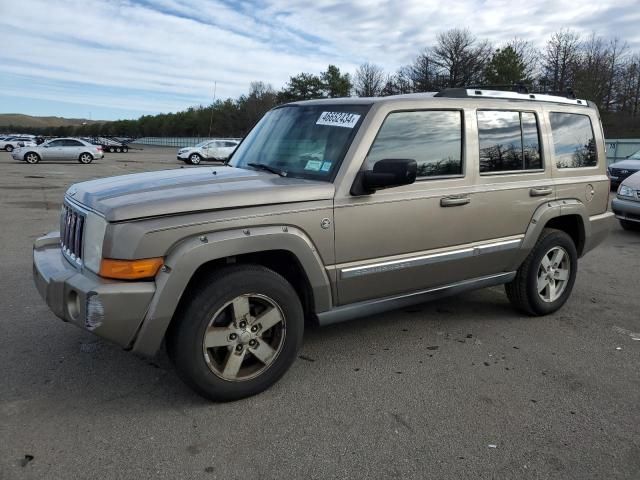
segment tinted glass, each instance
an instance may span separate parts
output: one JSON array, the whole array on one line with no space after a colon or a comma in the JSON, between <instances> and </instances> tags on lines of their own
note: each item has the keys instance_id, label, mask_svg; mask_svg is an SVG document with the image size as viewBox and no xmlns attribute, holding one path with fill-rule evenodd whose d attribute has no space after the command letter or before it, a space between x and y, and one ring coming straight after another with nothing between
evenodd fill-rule
<instances>
[{"instance_id":1,"label":"tinted glass","mask_svg":"<svg viewBox=\"0 0 640 480\"><path fill-rule=\"evenodd\" d=\"M595 140L591 123L590 118L585 115L566 113L550 113L550 121L554 146L554 151L557 168L568 168L589 167L597 165L597 154Z\"/></svg>"},{"instance_id":2,"label":"tinted glass","mask_svg":"<svg viewBox=\"0 0 640 480\"><path fill-rule=\"evenodd\" d=\"M423 177L462 174L462 123L461 112L455 111L416 111L412 112L398 112L390 114L385 120L375 140L367 157L366 163L367 169L372 169L376 162L383 159L411 159L416 160L418 167L418 176Z\"/></svg>"},{"instance_id":3,"label":"tinted glass","mask_svg":"<svg viewBox=\"0 0 640 480\"><path fill-rule=\"evenodd\" d=\"M523 149L524 157L524 169L543 169L540 147L539 135L536 114L529 112L521 112L522 132Z\"/></svg>"},{"instance_id":4,"label":"tinted glass","mask_svg":"<svg viewBox=\"0 0 640 480\"><path fill-rule=\"evenodd\" d=\"M236 150L230 165L241 168L260 169L248 163L264 165L272 169L276 169L289 176L329 181L341 163L370 105L328 104L318 105L289 105L277 108L267 113Z\"/></svg>"},{"instance_id":5,"label":"tinted glass","mask_svg":"<svg viewBox=\"0 0 640 480\"><path fill-rule=\"evenodd\" d=\"M542 168L537 120L535 114L528 112L498 111L477 111L480 161L480 172L490 172L513 171Z\"/></svg>"},{"instance_id":6,"label":"tinted glass","mask_svg":"<svg viewBox=\"0 0 640 480\"><path fill-rule=\"evenodd\" d=\"M63 145L63 140L52 140L54 141L50 141L47 145L51 147L58 147Z\"/></svg>"},{"instance_id":7,"label":"tinted glass","mask_svg":"<svg viewBox=\"0 0 640 480\"><path fill-rule=\"evenodd\" d=\"M73 147L82 146L84 145L80 142L76 140L64 140L64 146Z\"/></svg>"}]
</instances>

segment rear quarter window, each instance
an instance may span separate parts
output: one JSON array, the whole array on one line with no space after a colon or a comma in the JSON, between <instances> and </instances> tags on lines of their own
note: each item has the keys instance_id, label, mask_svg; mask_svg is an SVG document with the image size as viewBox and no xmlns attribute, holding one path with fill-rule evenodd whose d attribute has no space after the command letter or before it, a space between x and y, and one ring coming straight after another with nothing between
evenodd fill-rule
<instances>
[{"instance_id":1,"label":"rear quarter window","mask_svg":"<svg viewBox=\"0 0 640 480\"><path fill-rule=\"evenodd\" d=\"M593 129L590 117L586 115L570 113L551 112L549 116L554 148L554 154L557 168L576 168L593 167L597 165L597 151Z\"/></svg>"}]
</instances>

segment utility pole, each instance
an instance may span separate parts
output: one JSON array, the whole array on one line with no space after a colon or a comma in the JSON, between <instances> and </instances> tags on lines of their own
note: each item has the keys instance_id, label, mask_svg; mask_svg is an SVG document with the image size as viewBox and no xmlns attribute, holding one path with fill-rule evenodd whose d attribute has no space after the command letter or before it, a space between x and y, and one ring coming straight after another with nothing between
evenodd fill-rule
<instances>
[{"instance_id":1,"label":"utility pole","mask_svg":"<svg viewBox=\"0 0 640 480\"><path fill-rule=\"evenodd\" d=\"M212 123L214 107L216 99L216 95L217 81L214 81L214 86L213 99L211 107L211 111L209 129L208 136L210 139L211 135Z\"/></svg>"}]
</instances>

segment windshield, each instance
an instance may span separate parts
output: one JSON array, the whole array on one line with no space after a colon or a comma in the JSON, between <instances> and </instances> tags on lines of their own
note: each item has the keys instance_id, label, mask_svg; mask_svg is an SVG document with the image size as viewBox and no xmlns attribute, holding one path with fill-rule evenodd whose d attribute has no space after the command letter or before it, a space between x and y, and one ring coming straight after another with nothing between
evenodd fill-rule
<instances>
[{"instance_id":1,"label":"windshield","mask_svg":"<svg viewBox=\"0 0 640 480\"><path fill-rule=\"evenodd\" d=\"M633 160L640 160L640 150L636 152L628 157L628 159Z\"/></svg>"},{"instance_id":2,"label":"windshield","mask_svg":"<svg viewBox=\"0 0 640 480\"><path fill-rule=\"evenodd\" d=\"M211 142L211 140L207 140L196 144L194 148L198 148L203 147Z\"/></svg>"},{"instance_id":3,"label":"windshield","mask_svg":"<svg viewBox=\"0 0 640 480\"><path fill-rule=\"evenodd\" d=\"M331 181L354 137L370 105L322 104L324 105L289 105L277 108L267 113L235 151L230 163L233 167L246 168L258 168L262 165L285 176Z\"/></svg>"}]
</instances>

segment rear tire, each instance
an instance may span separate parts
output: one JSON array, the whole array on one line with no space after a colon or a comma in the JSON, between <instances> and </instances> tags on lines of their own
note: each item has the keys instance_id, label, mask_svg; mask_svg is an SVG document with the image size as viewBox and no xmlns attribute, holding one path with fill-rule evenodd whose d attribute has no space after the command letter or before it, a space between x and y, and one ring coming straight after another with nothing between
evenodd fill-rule
<instances>
[{"instance_id":1,"label":"rear tire","mask_svg":"<svg viewBox=\"0 0 640 480\"><path fill-rule=\"evenodd\" d=\"M122 149L123 153L127 153L128 151L128 147L126 146L125 145Z\"/></svg>"},{"instance_id":2,"label":"rear tire","mask_svg":"<svg viewBox=\"0 0 640 480\"><path fill-rule=\"evenodd\" d=\"M562 307L570 295L575 281L577 270L577 253L575 245L570 236L562 231L554 229L544 229L535 246L518 269L515 279L505 285L506 294L513 306L527 314L534 316L540 316L552 313Z\"/></svg>"},{"instance_id":3,"label":"rear tire","mask_svg":"<svg viewBox=\"0 0 640 480\"><path fill-rule=\"evenodd\" d=\"M193 165L197 165L201 163L202 159L202 158L199 154L195 153L194 153L190 155L188 159L189 163Z\"/></svg>"},{"instance_id":4,"label":"rear tire","mask_svg":"<svg viewBox=\"0 0 640 480\"><path fill-rule=\"evenodd\" d=\"M84 152L86 153L83 153L79 156L78 161L83 164L88 164L92 163L93 159L93 157L91 154Z\"/></svg>"},{"instance_id":5,"label":"rear tire","mask_svg":"<svg viewBox=\"0 0 640 480\"><path fill-rule=\"evenodd\" d=\"M109 151L110 153L114 153L115 151L115 149L112 145L110 148L109 146Z\"/></svg>"},{"instance_id":6,"label":"rear tire","mask_svg":"<svg viewBox=\"0 0 640 480\"><path fill-rule=\"evenodd\" d=\"M243 265L223 268L210 274L195 285L181 305L167 335L167 349L181 379L199 394L213 401L232 401L260 393L278 381L293 363L302 342L304 323L303 309L295 290L284 278L272 270L256 265Z\"/></svg>"},{"instance_id":7,"label":"rear tire","mask_svg":"<svg viewBox=\"0 0 640 480\"><path fill-rule=\"evenodd\" d=\"M116 147L116 153L121 153L122 151L121 147Z\"/></svg>"},{"instance_id":8,"label":"rear tire","mask_svg":"<svg viewBox=\"0 0 640 480\"><path fill-rule=\"evenodd\" d=\"M32 164L36 164L40 162L40 157L37 153L33 152L28 152L24 157L24 159L27 163Z\"/></svg>"},{"instance_id":9,"label":"rear tire","mask_svg":"<svg viewBox=\"0 0 640 480\"><path fill-rule=\"evenodd\" d=\"M626 220L619 220L621 225L623 229L630 231L640 231L640 223L633 222Z\"/></svg>"}]
</instances>

